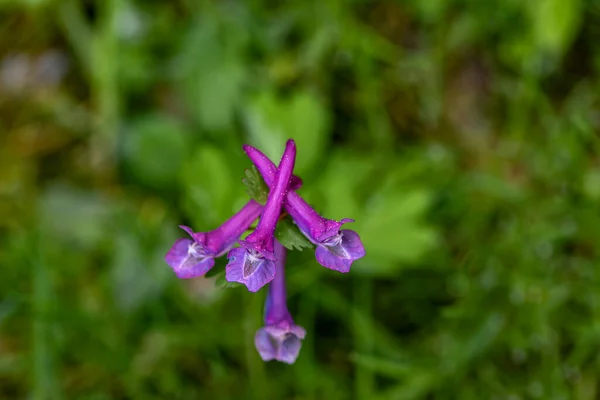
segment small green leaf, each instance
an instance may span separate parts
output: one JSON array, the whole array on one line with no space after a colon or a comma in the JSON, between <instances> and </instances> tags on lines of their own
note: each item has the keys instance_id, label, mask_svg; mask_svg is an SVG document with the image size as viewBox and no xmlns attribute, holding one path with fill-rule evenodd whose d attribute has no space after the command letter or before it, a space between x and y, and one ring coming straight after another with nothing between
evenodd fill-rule
<instances>
[{"instance_id":1,"label":"small green leaf","mask_svg":"<svg viewBox=\"0 0 600 400\"><path fill-rule=\"evenodd\" d=\"M215 283L218 287L225 289L231 288L235 288L240 286L244 286L240 283L236 282L230 282L226 280L226 277L224 269L219 275L218 273Z\"/></svg>"},{"instance_id":2,"label":"small green leaf","mask_svg":"<svg viewBox=\"0 0 600 400\"><path fill-rule=\"evenodd\" d=\"M242 181L246 188L246 190L249 196L256 201L264 205L266 202L269 192L267 187L262 178L254 165L251 169L246 169L245 172L246 177Z\"/></svg>"},{"instance_id":3,"label":"small green leaf","mask_svg":"<svg viewBox=\"0 0 600 400\"><path fill-rule=\"evenodd\" d=\"M280 243L285 247L290 250L299 250L301 251L305 248L311 248L312 245L306 238L298 229L289 217L286 217L278 222L277 227L275 232L275 236Z\"/></svg>"}]
</instances>

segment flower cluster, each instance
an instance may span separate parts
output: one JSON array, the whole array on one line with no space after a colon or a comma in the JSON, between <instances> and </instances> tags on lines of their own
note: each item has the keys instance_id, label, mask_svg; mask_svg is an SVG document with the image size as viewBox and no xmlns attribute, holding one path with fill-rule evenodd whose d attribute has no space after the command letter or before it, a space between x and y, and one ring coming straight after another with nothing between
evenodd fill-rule
<instances>
[{"instance_id":1,"label":"flower cluster","mask_svg":"<svg viewBox=\"0 0 600 400\"><path fill-rule=\"evenodd\" d=\"M300 231L316 248L315 255L318 262L325 267L344 273L349 271L353 261L365 256L365 251L358 234L352 230L340 229L344 223L353 222L350 218L337 221L323 218L295 192L303 185L301 179L293 175L296 153L294 140L288 140L278 167L258 149L245 145L244 150L257 169L269 189L264 206L252 199L241 210L215 230L207 232L195 232L187 226L179 226L191 236L177 240L164 259L179 278L192 278L204 275L214 266L214 259L227 253L228 263L225 269L226 281L243 283L252 293L269 284L265 310L265 326L256 333L255 344L262 359L266 361L273 359L292 364L297 358L305 332L303 328L295 324L287 308L284 270L287 250L273 235L283 210L291 217ZM258 217L259 221L254 231L243 240L239 239ZM237 242L241 246L233 248Z\"/></svg>"}]
</instances>

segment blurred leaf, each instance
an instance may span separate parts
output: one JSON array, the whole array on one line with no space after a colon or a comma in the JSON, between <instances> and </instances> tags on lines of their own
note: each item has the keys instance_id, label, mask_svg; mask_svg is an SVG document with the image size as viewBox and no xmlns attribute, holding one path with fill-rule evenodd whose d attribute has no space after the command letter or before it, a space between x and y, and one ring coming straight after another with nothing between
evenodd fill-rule
<instances>
[{"instance_id":1,"label":"blurred leaf","mask_svg":"<svg viewBox=\"0 0 600 400\"><path fill-rule=\"evenodd\" d=\"M358 220L362 219L362 206L360 203L360 198L365 196L365 187L369 186L368 177L373 171L375 165L369 157L365 155L359 155L344 151L338 150L328 157L327 168L321 172L321 177L319 181L319 189L323 194L323 198L326 199L326 207L324 211L327 217L333 219L352 218Z\"/></svg>"},{"instance_id":2,"label":"blurred leaf","mask_svg":"<svg viewBox=\"0 0 600 400\"><path fill-rule=\"evenodd\" d=\"M195 21L183 42L183 46L173 66L173 74L178 81L187 102L187 106L203 127L209 130L223 130L231 127L235 109L241 97L243 85L247 75L242 56L242 52L246 42L244 30L240 23L228 25L228 29L219 31L219 24L224 15L220 13L207 13L205 17Z\"/></svg>"},{"instance_id":3,"label":"blurred leaf","mask_svg":"<svg viewBox=\"0 0 600 400\"><path fill-rule=\"evenodd\" d=\"M592 200L596 201L600 200L600 169L590 169L584 174L583 179L583 191L586 196Z\"/></svg>"},{"instance_id":4,"label":"blurred leaf","mask_svg":"<svg viewBox=\"0 0 600 400\"><path fill-rule=\"evenodd\" d=\"M40 7L45 5L45 3L49 3L53 1L54 0L0 0L0 7L3 6L15 6L22 5L32 7Z\"/></svg>"},{"instance_id":5,"label":"blurred leaf","mask_svg":"<svg viewBox=\"0 0 600 400\"><path fill-rule=\"evenodd\" d=\"M123 137L123 150L126 164L136 178L145 184L155 188L171 188L175 186L184 160L187 154L191 138L180 122L172 118L158 114L149 114L133 121L129 126L126 133Z\"/></svg>"},{"instance_id":6,"label":"blurred leaf","mask_svg":"<svg viewBox=\"0 0 600 400\"><path fill-rule=\"evenodd\" d=\"M268 197L269 192L268 188L254 165L252 167L245 170L245 177L242 181L244 185L249 196L256 201L264 205Z\"/></svg>"},{"instance_id":7,"label":"blurred leaf","mask_svg":"<svg viewBox=\"0 0 600 400\"><path fill-rule=\"evenodd\" d=\"M240 184L233 177L230 167L230 162L222 150L209 145L205 145L197 150L182 168L182 180L185 196L185 207L197 230L213 229L232 215L234 200L233 185Z\"/></svg>"},{"instance_id":8,"label":"blurred leaf","mask_svg":"<svg viewBox=\"0 0 600 400\"><path fill-rule=\"evenodd\" d=\"M196 115L198 115L200 122L208 129L215 130L228 128L233 120L234 109L240 96L242 85L245 79L245 70L234 60L227 60L220 65L199 71L198 75L186 85L188 102Z\"/></svg>"},{"instance_id":9,"label":"blurred leaf","mask_svg":"<svg viewBox=\"0 0 600 400\"><path fill-rule=\"evenodd\" d=\"M17 300L12 296L7 298L0 302L0 328L4 323L4 321L10 317L17 309Z\"/></svg>"},{"instance_id":10,"label":"blurred leaf","mask_svg":"<svg viewBox=\"0 0 600 400\"><path fill-rule=\"evenodd\" d=\"M312 248L313 244L301 233L290 217L286 217L279 220L276 227L275 236L278 241L285 247L290 250L299 250L301 251L305 248Z\"/></svg>"},{"instance_id":11,"label":"blurred leaf","mask_svg":"<svg viewBox=\"0 0 600 400\"><path fill-rule=\"evenodd\" d=\"M297 145L296 172L300 175L316 165L321 159L325 146L328 142L330 131L330 116L325 104L316 96L307 91L297 91L287 98L278 96L272 91L265 91L253 98L245 112L246 121L252 142L277 164L283 152L286 140L290 138L294 139Z\"/></svg>"},{"instance_id":12,"label":"blurred leaf","mask_svg":"<svg viewBox=\"0 0 600 400\"><path fill-rule=\"evenodd\" d=\"M398 378L414 372L410 365L406 363L401 363L396 361L365 354L359 354L357 353L352 356L353 361L360 365L384 376L394 377Z\"/></svg>"},{"instance_id":13,"label":"blurred leaf","mask_svg":"<svg viewBox=\"0 0 600 400\"><path fill-rule=\"evenodd\" d=\"M160 248L157 248L150 254L142 248L140 241L133 235L127 232L123 232L116 235L113 264L111 274L115 299L117 304L122 311L129 312L133 311L150 300L159 296L168 281L173 275L171 270L164 261L164 255Z\"/></svg>"},{"instance_id":14,"label":"blurred leaf","mask_svg":"<svg viewBox=\"0 0 600 400\"><path fill-rule=\"evenodd\" d=\"M356 263L356 270L372 273L390 273L400 266L398 262L415 262L434 246L437 240L436 230L424 224L423 220L431 202L431 195L428 191L410 187L405 183L412 175L411 171L420 167L407 162L390 171L376 182L370 179L376 165L365 155L358 155L342 151L338 151L331 156L329 164L318 185L327 200L326 217L335 219L352 218L357 222L346 227L356 231L360 235L368 256ZM361 202L361 197L365 197L367 202L364 206Z\"/></svg>"},{"instance_id":15,"label":"blurred leaf","mask_svg":"<svg viewBox=\"0 0 600 400\"><path fill-rule=\"evenodd\" d=\"M434 229L424 224L422 220L431 200L431 195L425 191L413 189L414 190L401 190L383 195L374 194L355 229L360 235L367 252L367 257L357 264L360 270L371 273L389 273L399 266L397 262L414 262L433 248L437 241L437 236ZM374 257L370 261L369 257Z\"/></svg>"},{"instance_id":16,"label":"blurred leaf","mask_svg":"<svg viewBox=\"0 0 600 400\"><path fill-rule=\"evenodd\" d=\"M469 326L467 335L458 334L458 336L448 337L444 347L444 353L442 358L440 367L442 371L450 377L460 376L467 367L479 356L496 341L506 323L506 318L501 314L497 312L486 313L486 317L479 320L479 326Z\"/></svg>"},{"instance_id":17,"label":"blurred leaf","mask_svg":"<svg viewBox=\"0 0 600 400\"><path fill-rule=\"evenodd\" d=\"M60 240L64 243L74 244L89 249L95 247L104 236L109 218L113 214L114 210L110 200L96 193L86 191L63 184L57 184L49 187L43 194L39 203L42 227L47 235Z\"/></svg>"},{"instance_id":18,"label":"blurred leaf","mask_svg":"<svg viewBox=\"0 0 600 400\"><path fill-rule=\"evenodd\" d=\"M582 4L581 0L538 0L533 2L529 5L534 21L533 25L535 37L539 47L543 50L555 53L562 54L578 32L581 21Z\"/></svg>"}]
</instances>

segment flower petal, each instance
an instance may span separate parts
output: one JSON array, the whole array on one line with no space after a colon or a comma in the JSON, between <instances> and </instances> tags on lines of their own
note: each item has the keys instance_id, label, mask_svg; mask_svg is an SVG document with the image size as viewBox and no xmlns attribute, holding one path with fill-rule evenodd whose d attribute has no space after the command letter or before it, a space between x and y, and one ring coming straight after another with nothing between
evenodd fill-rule
<instances>
[{"instance_id":1,"label":"flower petal","mask_svg":"<svg viewBox=\"0 0 600 400\"><path fill-rule=\"evenodd\" d=\"M255 346L259 354L264 361L268 361L273 360L277 356L278 350L278 344L277 340L272 337L264 327L257 331L255 338Z\"/></svg>"},{"instance_id":2,"label":"flower petal","mask_svg":"<svg viewBox=\"0 0 600 400\"><path fill-rule=\"evenodd\" d=\"M358 234L351 230L340 230L341 240L336 241L337 243L330 245L323 243L318 245L315 253L317 261L322 265L328 268L344 273L349 272L351 266L354 260L364 257L365 250Z\"/></svg>"},{"instance_id":3,"label":"flower petal","mask_svg":"<svg viewBox=\"0 0 600 400\"><path fill-rule=\"evenodd\" d=\"M342 241L341 245L352 260L356 260L361 258L365 256L366 252L359 235L355 231L351 230L341 230L342 236Z\"/></svg>"},{"instance_id":4,"label":"flower petal","mask_svg":"<svg viewBox=\"0 0 600 400\"><path fill-rule=\"evenodd\" d=\"M291 333L287 333L284 337L280 347L278 356L278 360L289 364L293 364L296 360L299 354L301 348L302 342L300 338Z\"/></svg>"},{"instance_id":5,"label":"flower petal","mask_svg":"<svg viewBox=\"0 0 600 400\"><path fill-rule=\"evenodd\" d=\"M296 325L292 325L287 329L283 329L276 325L268 325L256 331L255 340L255 345L259 354L264 361L274 360L273 359L290 364L294 363L298 357L305 334L305 330L301 327Z\"/></svg>"},{"instance_id":6,"label":"flower petal","mask_svg":"<svg viewBox=\"0 0 600 400\"><path fill-rule=\"evenodd\" d=\"M192 239L183 238L177 240L170 250L166 253L165 260L174 271L179 278L184 279L197 277L203 275L213 267L214 263L214 259L210 254L206 254L200 251L194 250L197 245Z\"/></svg>"},{"instance_id":7,"label":"flower petal","mask_svg":"<svg viewBox=\"0 0 600 400\"><path fill-rule=\"evenodd\" d=\"M229 261L226 267L226 280L230 282L237 282L245 284L250 292L255 292L271 281L275 275L275 267L274 262L263 257L244 248L234 248L229 252L228 257Z\"/></svg>"},{"instance_id":8,"label":"flower petal","mask_svg":"<svg viewBox=\"0 0 600 400\"><path fill-rule=\"evenodd\" d=\"M319 245L316 249L315 254L317 261L323 266L330 269L345 273L349 272L352 262L352 260L345 258L343 258L331 252L329 247Z\"/></svg>"},{"instance_id":9,"label":"flower petal","mask_svg":"<svg viewBox=\"0 0 600 400\"><path fill-rule=\"evenodd\" d=\"M179 225L179 228L183 230L189 234L193 239L195 234L192 229L192 228L189 227L184 225Z\"/></svg>"}]
</instances>

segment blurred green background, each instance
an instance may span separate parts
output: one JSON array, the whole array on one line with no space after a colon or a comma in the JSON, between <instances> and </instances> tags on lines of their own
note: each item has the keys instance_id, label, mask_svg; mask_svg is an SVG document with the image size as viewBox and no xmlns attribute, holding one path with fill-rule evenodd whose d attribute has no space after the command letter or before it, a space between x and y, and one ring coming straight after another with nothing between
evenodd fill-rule
<instances>
[{"instance_id":1,"label":"blurred green background","mask_svg":"<svg viewBox=\"0 0 600 400\"><path fill-rule=\"evenodd\" d=\"M583 0L422 0L388 1L0 0L0 399L597 399L600 395L600 281L598 240L600 225L600 2ZM182 222L199 231L213 229L248 200L241 181L249 164L240 147L249 142L277 159L288 136L298 141L297 173L305 181L300 193L326 217L357 219L349 228L360 232L368 254L345 276L318 266L311 251L295 252L288 259L289 304L296 321L309 332L296 365L262 362L253 346L253 334L261 325L264 290L254 295L241 288L222 289L211 279L178 280L162 258L175 239L186 235L176 227Z\"/></svg>"}]
</instances>

